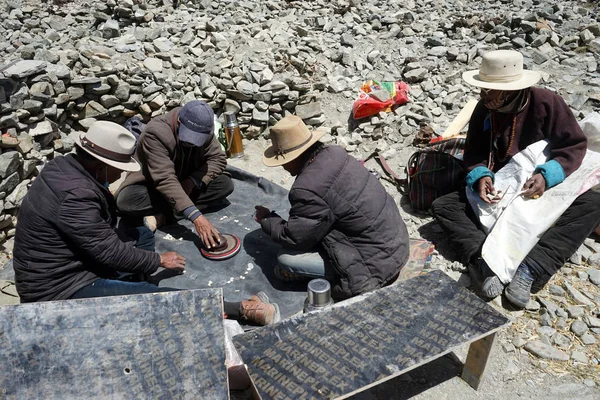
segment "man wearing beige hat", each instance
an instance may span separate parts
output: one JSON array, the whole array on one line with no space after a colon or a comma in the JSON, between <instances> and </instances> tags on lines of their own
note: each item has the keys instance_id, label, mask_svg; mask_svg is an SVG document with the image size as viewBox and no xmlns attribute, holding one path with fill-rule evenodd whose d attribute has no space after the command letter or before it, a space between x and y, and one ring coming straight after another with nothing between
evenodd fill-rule
<instances>
[{"instance_id":1,"label":"man wearing beige hat","mask_svg":"<svg viewBox=\"0 0 600 400\"><path fill-rule=\"evenodd\" d=\"M286 279L326 278L332 282L332 295L337 298L347 298L388 285L394 282L408 259L409 249L407 230L394 201L375 177L341 147L320 143L323 131L310 131L298 116L287 116L271 128L271 146L264 151L263 163L269 167L281 166L292 175L296 177L289 194L291 207L287 221L263 206L256 206L256 220L270 237L281 245L275 276Z\"/></svg>"},{"instance_id":2,"label":"man wearing beige hat","mask_svg":"<svg viewBox=\"0 0 600 400\"><path fill-rule=\"evenodd\" d=\"M174 251L161 254L154 253L154 235L148 228L142 227L122 235L115 230L117 221L115 200L108 188L109 184L119 178L122 171L139 171L140 166L132 157L135 145L135 136L119 125L105 120L93 123L88 132L75 135L76 154L56 158L46 164L23 200L15 235L14 264L16 287L22 302L31 302L170 291L178 289L162 287L143 281L119 280L119 273L153 274L159 267L180 271L185 268L185 259ZM263 294L244 302L230 303L225 301L225 311L230 317L243 318L263 325L277 320L277 308ZM135 239L135 247L125 243L124 239Z\"/></svg>"},{"instance_id":3,"label":"man wearing beige hat","mask_svg":"<svg viewBox=\"0 0 600 400\"><path fill-rule=\"evenodd\" d=\"M501 199L494 186L494 173L507 164L511 158L532 144L542 140L549 140L549 161L536 167L533 174L520 189L523 196L534 201L544 195L545 190L561 184L569 175L579 168L586 153L587 141L572 112L560 97L548 90L533 87L541 77L538 72L523 70L523 57L519 52L510 50L497 50L484 54L479 70L465 72L462 77L466 82L480 89L481 98L473 113L469 125L464 156L464 162L467 169L466 190L477 192L483 203L494 204ZM538 288L548 281L600 223L600 194L590 191L584 193L578 197L551 228L547 230L519 266L511 282L502 282L481 257L481 249L486 238L463 190L436 199L432 206L433 213L462 258L462 262L473 266L483 284L481 288L485 296L493 298L503 293L513 305L523 308L528 303L534 282Z\"/></svg>"}]
</instances>

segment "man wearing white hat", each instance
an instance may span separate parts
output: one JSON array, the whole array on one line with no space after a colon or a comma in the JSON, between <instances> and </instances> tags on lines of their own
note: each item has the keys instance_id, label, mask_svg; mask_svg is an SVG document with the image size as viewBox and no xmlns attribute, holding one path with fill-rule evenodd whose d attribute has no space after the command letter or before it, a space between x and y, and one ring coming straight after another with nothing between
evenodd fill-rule
<instances>
[{"instance_id":1,"label":"man wearing white hat","mask_svg":"<svg viewBox=\"0 0 600 400\"><path fill-rule=\"evenodd\" d=\"M581 165L587 149L587 140L570 109L560 97L548 90L533 87L541 77L538 72L523 70L523 57L519 52L510 50L496 50L484 54L479 70L465 72L462 77L466 82L481 89L481 98L470 120L464 156L464 162L467 169L466 190L476 191L483 202L492 204L500 200L494 187L494 173L506 165L511 158L532 144L541 140L548 140L550 144L549 161L537 167L522 189L525 197L535 200L544 194L545 190L558 185ZM488 298L494 298L504 292L507 299L517 307L526 307L534 283L539 287L548 281L600 223L600 194L590 191L579 196L553 226L542 237L521 263L513 278L504 291L504 285L481 257L481 249L486 237L480 229L476 216L467 201L464 190L441 197L433 202L432 210L438 222L449 236L465 264L476 266L482 281L482 291Z\"/></svg>"},{"instance_id":2,"label":"man wearing white hat","mask_svg":"<svg viewBox=\"0 0 600 400\"><path fill-rule=\"evenodd\" d=\"M376 178L362 165L339 146L327 146L319 141L324 131L310 131L298 116L287 116L271 128L272 145L264 151L263 163L269 167L281 166L296 178L289 194L291 207L287 221L263 206L256 206L256 220L271 238L282 245L275 273L277 277L288 279L326 278L332 282L332 295L340 299L350 297L388 285L395 281L408 258L409 250L407 230L395 202Z\"/></svg>"},{"instance_id":3,"label":"man wearing white hat","mask_svg":"<svg viewBox=\"0 0 600 400\"><path fill-rule=\"evenodd\" d=\"M135 145L135 137L120 125L105 120L93 123L88 132L75 136L77 154L56 158L46 164L23 200L16 230L14 256L16 287L22 302L31 302L170 291L178 289L162 287L143 281L136 282L119 280L119 273L153 274L159 267L182 271L186 260L174 251L160 254L154 252L154 235L147 227L141 227L134 231L137 247L126 244L115 230L117 220L115 200L107 186L120 177L122 171L140 171L140 166L132 157ZM263 294L244 302L230 303L225 301L225 311L230 317L243 318L264 325L277 319L277 310Z\"/></svg>"}]
</instances>

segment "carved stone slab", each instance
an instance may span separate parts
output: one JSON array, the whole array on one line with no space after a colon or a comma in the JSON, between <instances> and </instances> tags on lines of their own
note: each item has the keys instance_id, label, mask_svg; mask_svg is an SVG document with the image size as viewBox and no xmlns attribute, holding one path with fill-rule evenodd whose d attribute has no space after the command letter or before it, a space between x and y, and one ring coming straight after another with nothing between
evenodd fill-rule
<instances>
[{"instance_id":1,"label":"carved stone slab","mask_svg":"<svg viewBox=\"0 0 600 400\"><path fill-rule=\"evenodd\" d=\"M211 289L49 302L0 307L0 399L228 399L227 374L225 358L222 294L220 289Z\"/></svg>"},{"instance_id":2,"label":"carved stone slab","mask_svg":"<svg viewBox=\"0 0 600 400\"><path fill-rule=\"evenodd\" d=\"M441 271L436 270L321 311L285 320L276 325L255 330L233 338L235 344L249 368L250 375L262 399L323 399L344 398L383 381L399 375L447 353L460 345L473 342L499 329L508 323L508 319L456 283Z\"/></svg>"}]
</instances>

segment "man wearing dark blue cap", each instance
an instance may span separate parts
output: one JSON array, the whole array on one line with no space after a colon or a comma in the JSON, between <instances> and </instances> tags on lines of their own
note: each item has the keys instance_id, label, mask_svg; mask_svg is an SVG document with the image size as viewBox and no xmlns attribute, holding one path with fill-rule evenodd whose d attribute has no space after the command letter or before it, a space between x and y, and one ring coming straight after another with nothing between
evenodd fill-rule
<instances>
[{"instance_id":1,"label":"man wearing dark blue cap","mask_svg":"<svg viewBox=\"0 0 600 400\"><path fill-rule=\"evenodd\" d=\"M135 155L142 167L141 172L129 173L117 193L117 207L123 216L144 217L145 225L154 230L175 214L184 216L194 223L196 229L204 244L210 249L218 243L219 233L202 213L204 209L226 198L233 190L233 184L230 178L224 171L227 164L226 156L214 134L214 114L212 109L206 102L195 100L150 121L139 138Z\"/></svg>"}]
</instances>

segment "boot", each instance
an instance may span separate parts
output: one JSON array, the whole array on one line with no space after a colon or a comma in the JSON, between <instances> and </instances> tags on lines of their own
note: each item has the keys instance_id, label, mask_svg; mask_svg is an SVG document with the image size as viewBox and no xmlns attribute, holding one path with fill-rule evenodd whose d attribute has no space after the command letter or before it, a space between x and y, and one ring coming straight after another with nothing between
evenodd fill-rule
<instances>
[{"instance_id":1,"label":"boot","mask_svg":"<svg viewBox=\"0 0 600 400\"><path fill-rule=\"evenodd\" d=\"M280 313L278 305L274 303L270 303L267 295L263 292L259 292L248 300L241 302L240 309L241 307L240 313L242 318L250 322L263 326L272 324L278 322L280 319Z\"/></svg>"},{"instance_id":2,"label":"boot","mask_svg":"<svg viewBox=\"0 0 600 400\"><path fill-rule=\"evenodd\" d=\"M161 214L157 214L159 215L150 216L146 216L143 221L145 226L153 232L154 232L163 225L164 225L166 218Z\"/></svg>"},{"instance_id":3,"label":"boot","mask_svg":"<svg viewBox=\"0 0 600 400\"><path fill-rule=\"evenodd\" d=\"M514 305L520 308L525 308L530 298L532 286L535 279L533 273L527 265L521 262L514 277L506 289L505 294L506 298Z\"/></svg>"}]
</instances>

